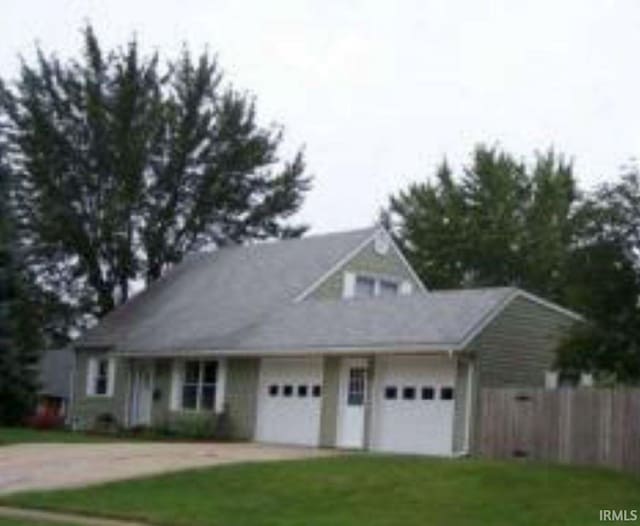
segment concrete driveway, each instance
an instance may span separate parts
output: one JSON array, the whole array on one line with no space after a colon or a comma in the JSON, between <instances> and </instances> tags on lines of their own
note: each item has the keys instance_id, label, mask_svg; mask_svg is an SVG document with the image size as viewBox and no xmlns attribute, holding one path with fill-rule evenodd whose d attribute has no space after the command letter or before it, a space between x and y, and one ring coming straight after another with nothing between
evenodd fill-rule
<instances>
[{"instance_id":1,"label":"concrete driveway","mask_svg":"<svg viewBox=\"0 0 640 526\"><path fill-rule=\"evenodd\" d=\"M112 443L80 444L23 444L0 447L0 495L27 490L78 487L87 485L185 469L231 463L307 458L331 455L331 451L308 448L275 446L251 443L165 443L151 442L143 443L116 442Z\"/></svg>"}]
</instances>

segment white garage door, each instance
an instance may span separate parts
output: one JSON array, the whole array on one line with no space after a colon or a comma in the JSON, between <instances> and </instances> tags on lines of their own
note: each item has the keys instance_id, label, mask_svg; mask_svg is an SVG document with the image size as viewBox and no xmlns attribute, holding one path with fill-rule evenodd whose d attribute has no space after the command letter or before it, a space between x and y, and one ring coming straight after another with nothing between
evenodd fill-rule
<instances>
[{"instance_id":1,"label":"white garage door","mask_svg":"<svg viewBox=\"0 0 640 526\"><path fill-rule=\"evenodd\" d=\"M264 442L317 446L319 439L322 389L322 360L303 358L268 358L261 361L258 398L257 440Z\"/></svg>"},{"instance_id":2,"label":"white garage door","mask_svg":"<svg viewBox=\"0 0 640 526\"><path fill-rule=\"evenodd\" d=\"M452 451L452 437L453 433L455 361L447 357L436 357L400 356L402 357L379 357L376 362L376 374L373 397L374 408L373 419L372 448L383 451L440 455L450 455Z\"/></svg>"}]
</instances>

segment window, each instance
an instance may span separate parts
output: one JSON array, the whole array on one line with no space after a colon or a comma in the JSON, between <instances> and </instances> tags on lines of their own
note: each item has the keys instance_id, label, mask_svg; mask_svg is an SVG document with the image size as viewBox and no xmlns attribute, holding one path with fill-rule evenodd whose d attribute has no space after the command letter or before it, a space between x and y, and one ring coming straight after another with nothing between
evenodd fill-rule
<instances>
[{"instance_id":1,"label":"window","mask_svg":"<svg viewBox=\"0 0 640 526\"><path fill-rule=\"evenodd\" d=\"M298 397L307 397L308 391L308 386L306 385L298 385Z\"/></svg>"},{"instance_id":2,"label":"window","mask_svg":"<svg viewBox=\"0 0 640 526\"><path fill-rule=\"evenodd\" d=\"M87 375L86 391L88 396L100 396L105 397L112 396L114 383L114 363L112 359L106 358L94 358L89 359L87 367L88 377Z\"/></svg>"},{"instance_id":3,"label":"window","mask_svg":"<svg viewBox=\"0 0 640 526\"><path fill-rule=\"evenodd\" d=\"M414 400L416 396L416 388L414 387L404 387L403 390L403 399L406 400Z\"/></svg>"},{"instance_id":4,"label":"window","mask_svg":"<svg viewBox=\"0 0 640 526\"><path fill-rule=\"evenodd\" d=\"M347 393L347 405L352 406L360 406L364 404L365 392L365 388L366 368L362 367L353 367L349 369L349 379Z\"/></svg>"},{"instance_id":5,"label":"window","mask_svg":"<svg viewBox=\"0 0 640 526\"><path fill-rule=\"evenodd\" d=\"M375 294L376 283L374 279L369 277L361 276L357 276L355 284L355 297L362 298L373 297Z\"/></svg>"},{"instance_id":6,"label":"window","mask_svg":"<svg viewBox=\"0 0 640 526\"><path fill-rule=\"evenodd\" d=\"M284 385L283 390L283 395L286 397L291 397L293 393L293 386L291 385Z\"/></svg>"},{"instance_id":7,"label":"window","mask_svg":"<svg viewBox=\"0 0 640 526\"><path fill-rule=\"evenodd\" d=\"M277 396L279 392L279 386L276 384L274 384L269 386L268 391L270 396Z\"/></svg>"},{"instance_id":8,"label":"window","mask_svg":"<svg viewBox=\"0 0 640 526\"><path fill-rule=\"evenodd\" d=\"M357 298L386 297L399 295L400 291L400 282L391 278L387 278L365 275L357 275L355 278L354 292L353 296Z\"/></svg>"},{"instance_id":9,"label":"window","mask_svg":"<svg viewBox=\"0 0 640 526\"><path fill-rule=\"evenodd\" d=\"M385 389L385 399L389 400L393 400L397 399L397 387L393 386L387 386Z\"/></svg>"},{"instance_id":10,"label":"window","mask_svg":"<svg viewBox=\"0 0 640 526\"><path fill-rule=\"evenodd\" d=\"M312 396L317 398L321 396L321 390L322 392L321 385L317 384L313 386L312 392Z\"/></svg>"},{"instance_id":11,"label":"window","mask_svg":"<svg viewBox=\"0 0 640 526\"><path fill-rule=\"evenodd\" d=\"M215 406L215 402L217 375L218 363L215 361L187 361L184 365L184 371L182 387L182 409L191 410L213 410Z\"/></svg>"},{"instance_id":12,"label":"window","mask_svg":"<svg viewBox=\"0 0 640 526\"><path fill-rule=\"evenodd\" d=\"M383 297L393 296L397 296L399 291L399 286L397 282L386 280L381 280L379 287L379 295Z\"/></svg>"},{"instance_id":13,"label":"window","mask_svg":"<svg viewBox=\"0 0 640 526\"><path fill-rule=\"evenodd\" d=\"M427 386L423 386L421 392L421 396L422 400L432 400L434 399L435 391L433 387Z\"/></svg>"},{"instance_id":14,"label":"window","mask_svg":"<svg viewBox=\"0 0 640 526\"><path fill-rule=\"evenodd\" d=\"M109 369L109 361L106 359L101 359L97 361L97 370L95 378L94 391L94 395L107 395L108 391Z\"/></svg>"},{"instance_id":15,"label":"window","mask_svg":"<svg viewBox=\"0 0 640 526\"><path fill-rule=\"evenodd\" d=\"M443 400L453 400L454 398L454 388L452 387L441 387L440 392L440 399Z\"/></svg>"}]
</instances>

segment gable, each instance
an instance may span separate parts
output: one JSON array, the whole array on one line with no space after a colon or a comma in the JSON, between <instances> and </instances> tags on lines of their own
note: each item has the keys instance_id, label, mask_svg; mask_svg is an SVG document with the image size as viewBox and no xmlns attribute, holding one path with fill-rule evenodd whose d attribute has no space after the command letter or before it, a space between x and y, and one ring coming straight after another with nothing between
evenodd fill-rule
<instances>
[{"instance_id":1,"label":"gable","mask_svg":"<svg viewBox=\"0 0 640 526\"><path fill-rule=\"evenodd\" d=\"M389 247L386 253L380 254L375 247L375 235L366 241L355 253L351 254L327 275L302 295L299 299L326 300L334 300L343 298L344 277L346 273L369 275L392 278L411 284L413 292L424 291L424 286L398 248L391 240L389 236L385 233L389 240Z\"/></svg>"},{"instance_id":2,"label":"gable","mask_svg":"<svg viewBox=\"0 0 640 526\"><path fill-rule=\"evenodd\" d=\"M481 376L483 387L527 386L544 386L544 371L550 369L555 359L555 349L562 339L579 319L576 315L525 293L518 293L468 345L468 349L476 353L478 369Z\"/></svg>"}]
</instances>

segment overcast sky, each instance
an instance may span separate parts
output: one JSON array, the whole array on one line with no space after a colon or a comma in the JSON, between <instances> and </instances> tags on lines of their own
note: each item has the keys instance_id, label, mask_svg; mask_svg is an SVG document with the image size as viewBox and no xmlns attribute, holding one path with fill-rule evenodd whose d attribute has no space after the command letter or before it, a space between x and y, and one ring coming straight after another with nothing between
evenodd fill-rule
<instances>
[{"instance_id":1,"label":"overcast sky","mask_svg":"<svg viewBox=\"0 0 640 526\"><path fill-rule=\"evenodd\" d=\"M82 22L91 20L105 46L123 44L135 31L144 47L172 54L185 42L196 52L206 45L219 54L221 65L235 86L256 94L262 123L277 122L285 126L287 151L306 144L308 164L316 179L301 216L317 232L371 225L389 194L431 173L445 154L454 164L463 163L477 142L496 143L521 156L552 146L574 158L578 177L585 187L617 176L620 166L640 152L640 4L637 0L469 1L455 0L316 1L114 0L3 0L0 24L0 75L7 78L16 74L18 53L31 55L36 39L46 48L67 56L77 52Z\"/></svg>"}]
</instances>

